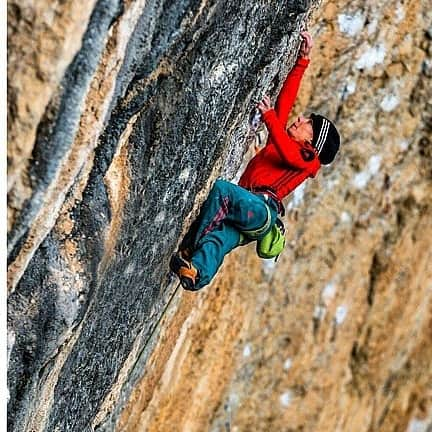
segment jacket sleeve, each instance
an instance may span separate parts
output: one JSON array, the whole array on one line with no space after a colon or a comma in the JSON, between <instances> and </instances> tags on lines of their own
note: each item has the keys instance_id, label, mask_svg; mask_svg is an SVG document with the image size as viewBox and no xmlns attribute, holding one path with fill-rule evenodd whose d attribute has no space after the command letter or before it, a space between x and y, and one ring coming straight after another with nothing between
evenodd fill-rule
<instances>
[{"instance_id":1,"label":"jacket sleeve","mask_svg":"<svg viewBox=\"0 0 432 432\"><path fill-rule=\"evenodd\" d=\"M287 77L278 96L275 107L276 112L279 119L283 126L286 126L288 119L290 113L294 104L303 75L311 60L303 58L299 58L296 64Z\"/></svg>"},{"instance_id":2,"label":"jacket sleeve","mask_svg":"<svg viewBox=\"0 0 432 432\"><path fill-rule=\"evenodd\" d=\"M306 169L313 174L320 165L316 166L318 159L315 152L304 147L289 136L276 114L275 110L271 109L262 116L269 132L269 136L281 158L289 165L298 169Z\"/></svg>"}]
</instances>

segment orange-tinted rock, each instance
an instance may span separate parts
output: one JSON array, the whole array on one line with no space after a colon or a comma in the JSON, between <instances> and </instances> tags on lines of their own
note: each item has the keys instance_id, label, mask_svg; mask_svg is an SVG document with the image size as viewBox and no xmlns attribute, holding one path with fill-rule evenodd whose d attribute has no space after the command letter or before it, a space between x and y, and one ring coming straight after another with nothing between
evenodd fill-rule
<instances>
[{"instance_id":1,"label":"orange-tinted rock","mask_svg":"<svg viewBox=\"0 0 432 432\"><path fill-rule=\"evenodd\" d=\"M425 431L432 423L432 337L431 210L432 174L429 70L431 39L427 2L315 2L310 28L316 42L294 113L317 111L335 120L342 134L342 147L336 162L295 192L286 202L287 247L277 263L259 260L252 244L229 255L214 282L199 293L186 293L167 277L167 262L218 174L233 177L242 157L253 101L280 85L283 73L295 59L305 2L246 3L240 11L238 2L176 2L171 6L151 1L118 2L106 0L97 3L23 6L11 2L9 13L9 100L9 170L10 290L8 309L9 419L11 430L49 430L194 431Z\"/></svg>"}]
</instances>

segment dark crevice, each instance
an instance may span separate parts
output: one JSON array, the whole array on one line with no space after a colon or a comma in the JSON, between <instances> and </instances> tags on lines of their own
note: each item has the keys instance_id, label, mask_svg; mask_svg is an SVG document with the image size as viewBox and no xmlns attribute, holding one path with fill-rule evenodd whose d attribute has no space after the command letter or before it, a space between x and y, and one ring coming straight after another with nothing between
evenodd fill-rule
<instances>
[{"instance_id":1,"label":"dark crevice","mask_svg":"<svg viewBox=\"0 0 432 432\"><path fill-rule=\"evenodd\" d=\"M367 295L367 301L369 306L372 306L374 301L376 285L378 279L383 270L383 266L377 253L375 253L373 257L371 266L369 272L369 283Z\"/></svg>"}]
</instances>

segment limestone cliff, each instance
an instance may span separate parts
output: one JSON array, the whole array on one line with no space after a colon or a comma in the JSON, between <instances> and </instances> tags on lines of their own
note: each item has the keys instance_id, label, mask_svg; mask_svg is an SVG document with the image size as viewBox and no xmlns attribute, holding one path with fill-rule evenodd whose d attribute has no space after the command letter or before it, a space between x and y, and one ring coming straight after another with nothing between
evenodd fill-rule
<instances>
[{"instance_id":1,"label":"limestone cliff","mask_svg":"<svg viewBox=\"0 0 432 432\"><path fill-rule=\"evenodd\" d=\"M8 271L9 425L12 430L85 430L106 420L104 415L123 405L133 377L144 372L136 363L150 349L149 340L177 286L168 279L167 262L188 223L188 216L205 195L210 184L224 166L226 175L236 172L244 151L248 119L255 102L271 84L276 87L295 57L299 42L298 32L306 17L307 6L294 2L278 5L243 2L149 1L101 0L80 5L73 1L35 4L11 1L8 5L9 142L8 151Z\"/></svg>"},{"instance_id":2,"label":"limestone cliff","mask_svg":"<svg viewBox=\"0 0 432 432\"><path fill-rule=\"evenodd\" d=\"M432 428L432 276L430 239L432 235L431 64L432 17L428 1L261 2L101 0L89 2L24 3L8 1L8 424L12 431L85 431L89 430L148 431L425 431ZM235 177L252 137L247 125L255 103L266 92L274 96L297 55L299 32L308 20L315 39L312 63L305 77L295 112L311 109L335 119L343 137L342 149L335 163L296 191L287 201L288 248L277 263L259 260L250 246L230 254L214 283L198 293L183 292L167 273L167 262L217 176Z\"/></svg>"}]
</instances>

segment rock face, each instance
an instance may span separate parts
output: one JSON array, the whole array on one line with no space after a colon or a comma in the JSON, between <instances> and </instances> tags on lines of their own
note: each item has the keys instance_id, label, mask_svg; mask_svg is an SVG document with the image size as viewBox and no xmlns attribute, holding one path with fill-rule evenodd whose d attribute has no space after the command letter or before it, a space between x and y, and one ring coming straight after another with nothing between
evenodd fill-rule
<instances>
[{"instance_id":1,"label":"rock face","mask_svg":"<svg viewBox=\"0 0 432 432\"><path fill-rule=\"evenodd\" d=\"M430 239L432 235L431 66L432 17L428 1L356 2L194 2L120 1L31 3L10 1L8 5L8 425L12 431L85 431L89 430L154 431L425 431L432 427L432 276ZM335 119L343 137L342 149L335 163L299 189L287 201L288 248L277 263L258 260L250 246L231 253L213 284L198 293L183 292L167 274L167 262L217 176L235 177L248 144L248 121L255 102L266 92L275 95L297 55L299 33L313 10L311 30L315 38L312 63L305 77L295 112L311 109Z\"/></svg>"},{"instance_id":2,"label":"rock face","mask_svg":"<svg viewBox=\"0 0 432 432\"><path fill-rule=\"evenodd\" d=\"M299 42L298 32L308 13L307 6L297 2L275 5L244 2L175 2L99 0L82 6L71 2L38 5L9 1L9 86L8 285L9 427L13 430L85 430L105 422L114 407L120 407L128 397L131 377L142 375L149 342L177 285L170 283L166 263L191 219L187 216L197 210L210 185L223 166L227 176L235 174L245 149L248 118L254 104L272 84L275 88L295 58Z\"/></svg>"}]
</instances>

